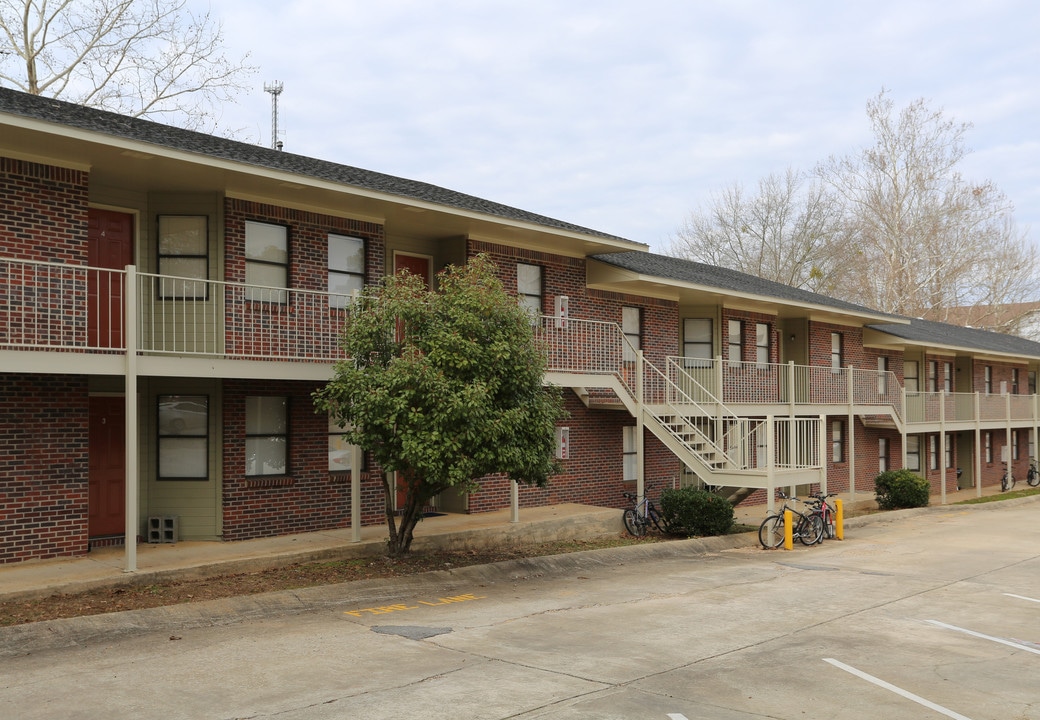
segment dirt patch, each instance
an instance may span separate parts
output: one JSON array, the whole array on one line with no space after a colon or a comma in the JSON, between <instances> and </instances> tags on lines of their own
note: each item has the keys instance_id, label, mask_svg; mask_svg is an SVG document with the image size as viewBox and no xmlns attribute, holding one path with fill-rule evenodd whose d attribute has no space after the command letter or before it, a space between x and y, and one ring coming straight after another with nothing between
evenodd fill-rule
<instances>
[{"instance_id":1,"label":"dirt patch","mask_svg":"<svg viewBox=\"0 0 1040 720\"><path fill-rule=\"evenodd\" d=\"M588 550L666 541L674 538L655 536L640 538L618 536L591 540L561 541L472 550L415 552L403 559L374 557L304 563L254 572L222 575L201 579L163 582L147 585L124 585L71 594L58 594L43 598L0 603L0 627L49 620L148 608L339 583L368 579L401 577L431 571Z\"/></svg>"}]
</instances>

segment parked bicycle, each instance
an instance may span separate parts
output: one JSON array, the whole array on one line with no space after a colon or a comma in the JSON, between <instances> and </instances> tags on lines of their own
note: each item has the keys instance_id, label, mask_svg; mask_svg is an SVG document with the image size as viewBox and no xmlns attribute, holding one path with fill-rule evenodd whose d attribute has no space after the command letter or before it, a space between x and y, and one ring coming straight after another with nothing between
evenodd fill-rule
<instances>
[{"instance_id":1,"label":"parked bicycle","mask_svg":"<svg viewBox=\"0 0 1040 720\"><path fill-rule=\"evenodd\" d=\"M809 494L812 501L809 510L809 515L817 515L823 520L823 538L832 538L836 537L836 510L827 499L837 496L836 492L825 494L821 492Z\"/></svg>"},{"instance_id":2,"label":"parked bicycle","mask_svg":"<svg viewBox=\"0 0 1040 720\"><path fill-rule=\"evenodd\" d=\"M626 529L632 536L643 537L652 525L658 532L664 532L664 520L655 506L646 496L640 499L633 493L626 492L622 494L632 502L633 506L624 510L623 520Z\"/></svg>"},{"instance_id":3,"label":"parked bicycle","mask_svg":"<svg viewBox=\"0 0 1040 720\"><path fill-rule=\"evenodd\" d=\"M1040 486L1040 469L1038 469L1036 460L1032 458L1027 475L1027 484L1033 487Z\"/></svg>"},{"instance_id":4,"label":"parked bicycle","mask_svg":"<svg viewBox=\"0 0 1040 720\"><path fill-rule=\"evenodd\" d=\"M1001 488L1002 492L1006 492L1014 488L1016 481L1013 474L1013 471L1006 462L1004 465L1004 472L1001 479Z\"/></svg>"},{"instance_id":5,"label":"parked bicycle","mask_svg":"<svg viewBox=\"0 0 1040 720\"><path fill-rule=\"evenodd\" d=\"M777 497L784 500L783 506L775 513L767 516L759 527L759 541L765 549L775 549L784 543L785 535L785 511L790 511L792 519L792 537L797 539L803 544L808 546L821 542L824 532L824 520L818 515L810 515L800 511L787 502L803 502L796 497L787 495L782 491L777 491Z\"/></svg>"}]
</instances>

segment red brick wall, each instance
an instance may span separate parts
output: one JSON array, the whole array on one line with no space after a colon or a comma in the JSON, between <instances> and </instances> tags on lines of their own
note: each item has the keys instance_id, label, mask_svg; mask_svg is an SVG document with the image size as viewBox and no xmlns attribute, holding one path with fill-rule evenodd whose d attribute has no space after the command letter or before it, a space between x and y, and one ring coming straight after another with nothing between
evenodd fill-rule
<instances>
[{"instance_id":1,"label":"red brick wall","mask_svg":"<svg viewBox=\"0 0 1040 720\"><path fill-rule=\"evenodd\" d=\"M63 262L78 265L87 265L87 201L88 173L0 157L0 217L4 218L0 226L0 245L4 256L22 259Z\"/></svg>"},{"instance_id":2,"label":"red brick wall","mask_svg":"<svg viewBox=\"0 0 1040 720\"><path fill-rule=\"evenodd\" d=\"M88 547L88 398L86 378L81 376L36 375L0 375L0 563L86 554Z\"/></svg>"},{"instance_id":3,"label":"red brick wall","mask_svg":"<svg viewBox=\"0 0 1040 720\"><path fill-rule=\"evenodd\" d=\"M328 468L328 427L326 415L315 413L311 395L320 385L306 382L225 380L224 385L224 409L223 506L224 540L235 540L346 527L350 525L350 473L329 473ZM284 396L289 398L289 466L285 475L276 477L245 477L245 400L246 396ZM384 521L382 485L374 473L366 472L362 477L362 525L377 524Z\"/></svg>"}]
</instances>

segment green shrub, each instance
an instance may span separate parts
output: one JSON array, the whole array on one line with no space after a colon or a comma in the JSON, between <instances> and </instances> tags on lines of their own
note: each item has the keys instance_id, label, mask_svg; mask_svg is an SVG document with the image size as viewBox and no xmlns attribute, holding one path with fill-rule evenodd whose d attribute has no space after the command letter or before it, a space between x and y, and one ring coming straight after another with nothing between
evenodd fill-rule
<instances>
[{"instance_id":1,"label":"green shrub","mask_svg":"<svg viewBox=\"0 0 1040 720\"><path fill-rule=\"evenodd\" d=\"M680 535L695 536L723 535L729 532L734 522L734 508L726 499L708 492L690 487L676 489L668 489L662 492L660 506L668 532Z\"/></svg>"},{"instance_id":2,"label":"green shrub","mask_svg":"<svg viewBox=\"0 0 1040 720\"><path fill-rule=\"evenodd\" d=\"M925 507L929 504L930 494L930 487L928 481L908 470L885 471L878 475L875 481L876 500L880 509L885 510L903 508Z\"/></svg>"}]
</instances>

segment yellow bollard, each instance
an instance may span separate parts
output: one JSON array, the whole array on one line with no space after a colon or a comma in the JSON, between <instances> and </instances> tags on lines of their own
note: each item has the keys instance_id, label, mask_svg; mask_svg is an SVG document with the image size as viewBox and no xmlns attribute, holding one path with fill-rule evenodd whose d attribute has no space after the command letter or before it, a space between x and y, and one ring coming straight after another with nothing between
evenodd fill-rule
<instances>
[{"instance_id":1,"label":"yellow bollard","mask_svg":"<svg viewBox=\"0 0 1040 720\"><path fill-rule=\"evenodd\" d=\"M835 520L836 526L835 528L836 538L840 540L844 540L843 521L843 501L839 498L835 500L836 511L835 514Z\"/></svg>"},{"instance_id":2,"label":"yellow bollard","mask_svg":"<svg viewBox=\"0 0 1040 720\"><path fill-rule=\"evenodd\" d=\"M790 510L784 510L784 548L787 550L793 550L792 514Z\"/></svg>"}]
</instances>

